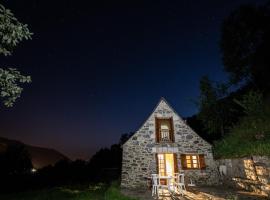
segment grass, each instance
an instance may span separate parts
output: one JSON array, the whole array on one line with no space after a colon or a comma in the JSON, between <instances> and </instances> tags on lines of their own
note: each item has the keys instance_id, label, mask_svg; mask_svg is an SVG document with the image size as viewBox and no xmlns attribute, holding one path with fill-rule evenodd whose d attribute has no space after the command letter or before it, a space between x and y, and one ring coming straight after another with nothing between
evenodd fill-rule
<instances>
[{"instance_id":1,"label":"grass","mask_svg":"<svg viewBox=\"0 0 270 200\"><path fill-rule=\"evenodd\" d=\"M266 114L253 117L244 117L240 123L233 127L229 135L222 140L215 143L214 148L214 153L216 158L236 158L255 155L262 156L270 156L270 111L267 111Z\"/></svg>"},{"instance_id":2,"label":"grass","mask_svg":"<svg viewBox=\"0 0 270 200\"><path fill-rule=\"evenodd\" d=\"M241 100L234 100L238 105L242 107L243 111L245 114L231 129L227 136L222 139L214 144L214 153L216 158L236 158L250 156L270 156L270 109L269 98L263 99L263 95L257 91L251 91L243 96Z\"/></svg>"},{"instance_id":3,"label":"grass","mask_svg":"<svg viewBox=\"0 0 270 200\"><path fill-rule=\"evenodd\" d=\"M119 187L117 184L113 184L109 187L103 184L96 184L98 185L84 186L69 186L59 187L48 189L47 189L32 191L25 192L13 194L0 195L0 199L3 200L136 200L122 195L120 191Z\"/></svg>"},{"instance_id":4,"label":"grass","mask_svg":"<svg viewBox=\"0 0 270 200\"><path fill-rule=\"evenodd\" d=\"M230 137L228 137L223 140L215 144L214 151L216 159L217 158L240 158L244 157L257 155L258 156L270 156L270 140L258 141L247 141L243 139L236 138Z\"/></svg>"}]
</instances>

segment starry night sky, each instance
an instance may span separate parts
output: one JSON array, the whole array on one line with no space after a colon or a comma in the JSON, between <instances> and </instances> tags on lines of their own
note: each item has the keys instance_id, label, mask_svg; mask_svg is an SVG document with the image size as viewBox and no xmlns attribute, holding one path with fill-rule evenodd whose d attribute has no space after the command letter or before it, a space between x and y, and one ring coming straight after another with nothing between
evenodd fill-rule
<instances>
[{"instance_id":1,"label":"starry night sky","mask_svg":"<svg viewBox=\"0 0 270 200\"><path fill-rule=\"evenodd\" d=\"M53 148L59 150L71 158L81 158L88 159L98 149L118 142L121 134L128 132L135 131L149 115L161 97L165 97L168 101L183 118L197 113L197 109L193 101L199 96L199 80L201 76L207 75L213 80L224 82L227 78L223 70L219 47L220 29L223 18L230 14L231 10L244 3L264 3L264 0L222 0L218 1L182 0L169 1L165 0L130 0L122 1L100 0L93 1L73 0L26 0L6 0L2 2L5 7L10 8L19 20L28 24L34 34L32 40L21 43L10 58L0 57L0 66L16 67L25 74L31 75L32 81L31 85L26 85L22 96L11 109L1 108L0 117L0 126L1 136L19 140L29 144Z\"/></svg>"}]
</instances>

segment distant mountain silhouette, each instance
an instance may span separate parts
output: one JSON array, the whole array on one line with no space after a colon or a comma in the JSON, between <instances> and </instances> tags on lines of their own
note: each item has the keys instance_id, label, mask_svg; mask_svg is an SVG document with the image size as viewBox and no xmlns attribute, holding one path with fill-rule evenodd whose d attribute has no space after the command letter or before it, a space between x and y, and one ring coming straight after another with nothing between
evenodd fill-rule
<instances>
[{"instance_id":1,"label":"distant mountain silhouette","mask_svg":"<svg viewBox=\"0 0 270 200\"><path fill-rule=\"evenodd\" d=\"M24 144L29 152L30 156L31 156L32 162L34 168L39 169L49 165L54 165L57 161L62 160L69 160L69 158L61 153L53 149L46 148L42 147L38 147L30 145L25 144L19 141L9 139L1 137L0 138L0 153L4 151L5 151L8 146L9 145L18 143L23 144Z\"/></svg>"}]
</instances>

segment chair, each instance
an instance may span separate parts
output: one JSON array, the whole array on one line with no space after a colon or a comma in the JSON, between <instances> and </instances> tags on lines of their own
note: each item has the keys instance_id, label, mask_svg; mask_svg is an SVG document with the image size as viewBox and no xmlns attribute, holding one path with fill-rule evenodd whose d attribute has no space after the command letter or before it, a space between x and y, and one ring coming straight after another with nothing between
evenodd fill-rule
<instances>
[{"instance_id":1,"label":"chair","mask_svg":"<svg viewBox=\"0 0 270 200\"><path fill-rule=\"evenodd\" d=\"M185 176L184 173L180 173L178 174L179 173L175 174L176 178L176 182L175 184L177 189L182 196L184 193L183 191L186 191L184 176Z\"/></svg>"},{"instance_id":2,"label":"chair","mask_svg":"<svg viewBox=\"0 0 270 200\"><path fill-rule=\"evenodd\" d=\"M157 174L152 174L152 196L158 195L156 196L158 196L159 181L158 176Z\"/></svg>"},{"instance_id":3,"label":"chair","mask_svg":"<svg viewBox=\"0 0 270 200\"><path fill-rule=\"evenodd\" d=\"M159 191L160 187L162 189L168 189L168 186L166 185L161 185L160 183L160 179L158 174L152 174L152 196L156 196L159 197Z\"/></svg>"}]
</instances>

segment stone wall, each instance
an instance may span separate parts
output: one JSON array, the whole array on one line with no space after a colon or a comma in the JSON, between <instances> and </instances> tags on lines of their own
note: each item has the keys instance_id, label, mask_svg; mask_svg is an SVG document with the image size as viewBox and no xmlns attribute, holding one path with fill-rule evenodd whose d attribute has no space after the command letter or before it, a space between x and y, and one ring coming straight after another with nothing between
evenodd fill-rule
<instances>
[{"instance_id":1,"label":"stone wall","mask_svg":"<svg viewBox=\"0 0 270 200\"><path fill-rule=\"evenodd\" d=\"M232 159L221 159L216 161L219 166L226 166L221 168L225 169L224 173L221 177L221 181L228 186L235 187L251 191L270 196L270 157L262 156L252 156L252 157Z\"/></svg>"},{"instance_id":2,"label":"stone wall","mask_svg":"<svg viewBox=\"0 0 270 200\"><path fill-rule=\"evenodd\" d=\"M198 136L177 114L167 103L165 100L161 100L154 111L143 125L123 146L123 154L122 169L121 186L131 188L146 187L147 181L147 177L150 177L152 173L157 173L156 158L156 153L177 153L177 161L178 169L182 169L180 158L180 154L204 154L205 158L206 168L205 170L185 170L186 180L188 182L190 178L197 184L216 184L218 181L218 174L217 167L213 159L212 149L211 145ZM157 144L155 138L155 118L157 117L168 118L173 117L173 121L175 138L175 143Z\"/></svg>"}]
</instances>

